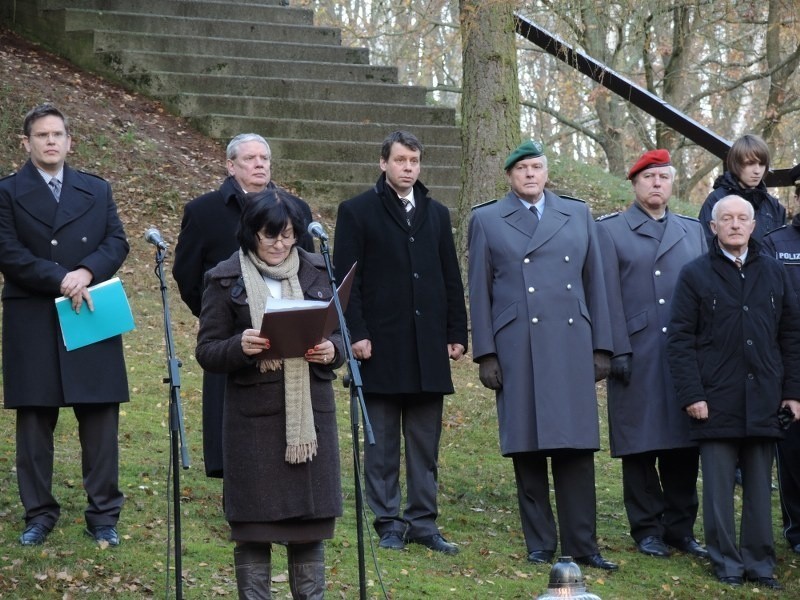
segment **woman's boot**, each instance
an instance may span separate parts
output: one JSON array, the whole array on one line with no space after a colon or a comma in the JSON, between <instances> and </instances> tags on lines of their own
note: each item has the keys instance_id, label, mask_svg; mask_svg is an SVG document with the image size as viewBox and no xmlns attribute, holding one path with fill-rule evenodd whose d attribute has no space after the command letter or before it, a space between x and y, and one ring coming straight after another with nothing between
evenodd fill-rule
<instances>
[{"instance_id":1,"label":"woman's boot","mask_svg":"<svg viewBox=\"0 0 800 600\"><path fill-rule=\"evenodd\" d=\"M234 559L235 571L239 600L271 600L271 548L270 544L248 543L238 544L234 549Z\"/></svg>"},{"instance_id":2,"label":"woman's boot","mask_svg":"<svg viewBox=\"0 0 800 600\"><path fill-rule=\"evenodd\" d=\"M289 544L287 548L290 589L294 600L320 600L324 599L325 583L324 546L322 541L303 544Z\"/></svg>"}]
</instances>

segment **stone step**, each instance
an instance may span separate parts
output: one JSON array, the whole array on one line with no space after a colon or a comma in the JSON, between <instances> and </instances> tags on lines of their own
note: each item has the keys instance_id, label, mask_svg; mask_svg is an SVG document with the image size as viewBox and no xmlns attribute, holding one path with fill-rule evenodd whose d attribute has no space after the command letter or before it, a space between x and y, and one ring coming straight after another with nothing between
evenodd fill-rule
<instances>
[{"instance_id":1,"label":"stone step","mask_svg":"<svg viewBox=\"0 0 800 600\"><path fill-rule=\"evenodd\" d=\"M421 106L412 106L399 104L348 102L332 102L320 100L293 99L247 96L181 93L173 95L160 96L161 100L184 116L198 116L210 113L228 112L233 114L252 115L267 114L280 118L350 122L357 124L372 122L384 122L405 124L409 127L417 125L452 125L454 121L454 110L448 108Z\"/></svg>"},{"instance_id":2,"label":"stone step","mask_svg":"<svg viewBox=\"0 0 800 600\"><path fill-rule=\"evenodd\" d=\"M40 9L45 10L74 9L181 17L215 19L219 21L228 20L268 23L284 23L313 25L313 10L299 7L283 6L279 0L256 2L230 2L199 0L40 0Z\"/></svg>"},{"instance_id":3,"label":"stone step","mask_svg":"<svg viewBox=\"0 0 800 600\"><path fill-rule=\"evenodd\" d=\"M291 189L295 193L310 203L316 213L320 214L324 218L332 221L335 217L338 205L343 201L363 193L374 186L380 173L376 171L374 179L371 183L358 183L335 181L321 181L305 179L293 181L274 177L276 182ZM431 186L424 180L425 172L423 167L422 180L429 189L431 197L453 209L457 205L460 189L456 186ZM329 235L335 235L335 231L328 231Z\"/></svg>"},{"instance_id":4,"label":"stone step","mask_svg":"<svg viewBox=\"0 0 800 600\"><path fill-rule=\"evenodd\" d=\"M358 184L366 188L374 184L380 174L380 170L377 159L368 163L322 162L275 157L273 168L276 180L281 181L312 180L348 182ZM428 186L442 186L451 187L460 185L460 170L455 169L451 166L441 166L425 164L422 169L421 180Z\"/></svg>"},{"instance_id":5,"label":"stone step","mask_svg":"<svg viewBox=\"0 0 800 600\"><path fill-rule=\"evenodd\" d=\"M391 84L342 82L329 80L314 80L291 78L268 78L252 76L238 76L207 74L190 74L171 72L150 71L147 75L150 83L146 86L150 92L157 95L187 93L207 95L232 93L244 96L256 96L285 99L302 98L308 100L317 100L349 102L356 98L359 102L381 104L389 100L395 104L410 104L424 106L427 92L422 87ZM294 76L290 71L287 75Z\"/></svg>"},{"instance_id":6,"label":"stone step","mask_svg":"<svg viewBox=\"0 0 800 600\"><path fill-rule=\"evenodd\" d=\"M367 142L359 142L347 140L330 140L285 138L265 135L269 143L276 162L283 157L302 157L306 161L311 161L345 163L371 163L378 167L383 137L377 137ZM460 163L461 151L460 146L443 146L433 142L429 145L423 144L424 148L422 162L423 170L430 166L449 166Z\"/></svg>"},{"instance_id":7,"label":"stone step","mask_svg":"<svg viewBox=\"0 0 800 600\"><path fill-rule=\"evenodd\" d=\"M360 64L369 64L369 51L365 48L353 48L338 46L307 45L299 43L264 41L252 41L245 39L226 39L214 37L201 37L193 35L177 35L145 34L137 32L94 30L94 52L105 53L116 51L141 51L183 54L187 55L216 56L268 57L279 60L315 61Z\"/></svg>"},{"instance_id":8,"label":"stone step","mask_svg":"<svg viewBox=\"0 0 800 600\"><path fill-rule=\"evenodd\" d=\"M367 64L354 64L289 60L275 60L271 58L254 58L234 56L211 56L139 51L115 51L107 62L117 64L120 77L130 73L138 77L142 72L163 71L170 71L182 73L211 74L250 77L284 77L290 74L294 79L329 79L344 82L398 83L396 67L375 66Z\"/></svg>"},{"instance_id":9,"label":"stone step","mask_svg":"<svg viewBox=\"0 0 800 600\"><path fill-rule=\"evenodd\" d=\"M157 15L142 15L134 13L98 11L74 9L64 9L64 23L65 31L93 30L124 31L130 33L138 33L181 36L191 36L205 38L238 39L246 32L248 42L266 41L290 43L302 43L306 45L341 46L341 34L338 29L327 27L281 23L276 24L245 21L176 17Z\"/></svg>"},{"instance_id":10,"label":"stone step","mask_svg":"<svg viewBox=\"0 0 800 600\"><path fill-rule=\"evenodd\" d=\"M242 132L258 132L269 140L273 137L289 139L313 139L335 141L345 140L364 143L381 141L392 131L403 129L409 130L417 136L425 147L428 143L461 147L460 130L452 125L441 125L403 124L393 123L381 120L376 122L363 122L355 126L350 122L316 120L311 123L305 119L288 119L273 117L248 116L218 113L211 113L188 118L193 125L211 137L225 141Z\"/></svg>"}]
</instances>

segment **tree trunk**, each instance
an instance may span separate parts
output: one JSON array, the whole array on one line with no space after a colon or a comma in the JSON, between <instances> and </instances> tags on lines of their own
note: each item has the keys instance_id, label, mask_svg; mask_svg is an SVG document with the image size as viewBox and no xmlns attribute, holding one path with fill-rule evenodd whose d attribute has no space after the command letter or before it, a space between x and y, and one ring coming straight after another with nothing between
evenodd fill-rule
<instances>
[{"instance_id":1,"label":"tree trunk","mask_svg":"<svg viewBox=\"0 0 800 600\"><path fill-rule=\"evenodd\" d=\"M520 112L513 10L516 3L512 0L459 0L463 53L462 134L462 187L458 202L456 222L456 242L463 272L466 264L467 224L471 207L476 204L504 196L508 187L502 166L506 157L520 142Z\"/></svg>"}]
</instances>

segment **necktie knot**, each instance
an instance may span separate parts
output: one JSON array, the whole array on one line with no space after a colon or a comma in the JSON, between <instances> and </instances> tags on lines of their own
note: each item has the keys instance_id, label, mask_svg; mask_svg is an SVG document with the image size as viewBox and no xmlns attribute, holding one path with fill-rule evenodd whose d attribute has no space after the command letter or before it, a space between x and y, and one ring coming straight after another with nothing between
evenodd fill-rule
<instances>
[{"instance_id":1,"label":"necktie knot","mask_svg":"<svg viewBox=\"0 0 800 600\"><path fill-rule=\"evenodd\" d=\"M49 182L49 186L56 200L59 201L60 198L61 186L60 182L56 178L52 178Z\"/></svg>"},{"instance_id":2,"label":"necktie knot","mask_svg":"<svg viewBox=\"0 0 800 600\"><path fill-rule=\"evenodd\" d=\"M399 197L402 204L406 214L406 221L410 228L411 224L415 207L408 198L404 197Z\"/></svg>"},{"instance_id":3,"label":"necktie knot","mask_svg":"<svg viewBox=\"0 0 800 600\"><path fill-rule=\"evenodd\" d=\"M737 268L740 269L742 268L743 264L743 262L741 258L739 257L735 257L734 262Z\"/></svg>"}]
</instances>

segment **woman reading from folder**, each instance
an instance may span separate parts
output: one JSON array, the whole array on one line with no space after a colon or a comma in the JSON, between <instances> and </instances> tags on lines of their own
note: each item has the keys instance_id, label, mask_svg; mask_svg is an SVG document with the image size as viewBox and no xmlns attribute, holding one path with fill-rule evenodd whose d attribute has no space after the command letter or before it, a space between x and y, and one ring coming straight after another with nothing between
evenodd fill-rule
<instances>
[{"instance_id":1,"label":"woman reading from folder","mask_svg":"<svg viewBox=\"0 0 800 600\"><path fill-rule=\"evenodd\" d=\"M263 359L258 355L271 344L259 331L268 298L328 300L332 293L322 257L296 247L296 238L307 226L294 203L280 192L268 191L248 199L237 234L240 250L206 273L196 352L198 363L207 371L227 373L223 426L223 462L226 518L231 528L231 538L235 541L234 560L239 599L270 598L271 543L287 544L290 586L293 598L322 598L325 587L323 540L333 536L335 518L342 514L339 455L333 388L334 369L343 363L343 347L338 331L312 348L301 358Z\"/></svg>"}]
</instances>

